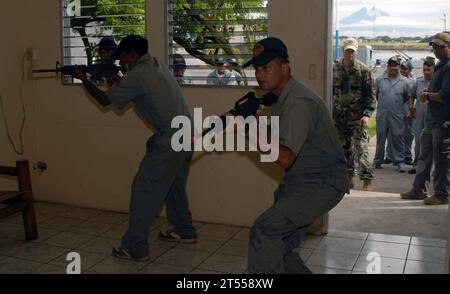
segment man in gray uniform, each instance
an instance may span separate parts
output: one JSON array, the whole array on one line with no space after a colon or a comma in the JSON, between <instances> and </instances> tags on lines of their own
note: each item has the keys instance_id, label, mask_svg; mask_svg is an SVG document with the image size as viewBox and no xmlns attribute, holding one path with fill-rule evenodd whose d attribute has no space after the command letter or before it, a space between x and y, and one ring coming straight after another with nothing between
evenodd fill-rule
<instances>
[{"instance_id":1,"label":"man in gray uniform","mask_svg":"<svg viewBox=\"0 0 450 294\"><path fill-rule=\"evenodd\" d=\"M175 78L180 86L191 84L192 84L192 80L188 78L186 78L185 74L187 67L187 66L186 62L183 56L179 54L175 54L173 57L172 66L173 70L173 74Z\"/></svg>"},{"instance_id":2,"label":"man in gray uniform","mask_svg":"<svg viewBox=\"0 0 450 294\"><path fill-rule=\"evenodd\" d=\"M241 70L239 62L234 58L226 58L225 60L227 67L228 70L235 76L236 80L238 86L245 86L244 79L239 71Z\"/></svg>"},{"instance_id":3,"label":"man in gray uniform","mask_svg":"<svg viewBox=\"0 0 450 294\"><path fill-rule=\"evenodd\" d=\"M414 131L413 127L414 123L414 119L410 111L409 105L409 101L404 104L405 115L404 122L404 133L405 147L404 152L405 160L405 164L409 165L413 165L412 145L414 138ZM401 64L401 74L408 80L409 84L410 92L413 85L415 81L415 79L412 74L413 67L410 61L403 61Z\"/></svg>"},{"instance_id":4,"label":"man in gray uniform","mask_svg":"<svg viewBox=\"0 0 450 294\"><path fill-rule=\"evenodd\" d=\"M433 48L435 56L441 61L436 66L429 89L421 94L420 98L423 102L428 100L428 108L426 122L426 128L422 134L422 141L417 171L412 190L401 194L401 198L406 199L424 200L424 204L429 205L437 205L448 204L448 199L450 192L450 57L449 53L450 39L450 35L445 33L440 33L435 35L430 44ZM431 168L429 163L431 154L434 164L433 183L434 191L434 196L427 197L426 181L429 181Z\"/></svg>"},{"instance_id":5,"label":"man in gray uniform","mask_svg":"<svg viewBox=\"0 0 450 294\"><path fill-rule=\"evenodd\" d=\"M149 227L166 200L167 215L174 228L166 232L160 233L160 239L167 241L196 242L196 231L192 224L191 214L188 208L188 201L185 188L192 152L174 152L171 146L171 137L176 130L171 128L172 119L177 116L182 115L190 118L191 116L179 86L167 67L161 64L148 53L148 44L146 39L136 35L132 35L124 38L113 55L112 59L120 59L121 66L128 70L126 75L108 91L104 92L88 81L83 73L79 71L75 74L76 78L81 79L88 92L104 107L112 105L121 110L131 102L146 121L152 125L157 131L148 141L146 154L140 165L138 172L133 182L128 229L122 240L121 244L113 249L113 256L120 258L141 261L149 260L148 238Z\"/></svg>"},{"instance_id":6,"label":"man in gray uniform","mask_svg":"<svg viewBox=\"0 0 450 294\"><path fill-rule=\"evenodd\" d=\"M409 83L407 79L400 74L400 58L394 56L388 60L388 71L383 75L377 78L376 83L376 94L378 103L376 119L377 127L377 143L376 152L374 160L374 168L380 168L384 160L386 140L389 139L388 150L389 156L393 163L399 167L399 172L406 173L404 162L404 119L405 115L404 108L404 103L408 102L409 92Z\"/></svg>"},{"instance_id":7,"label":"man in gray uniform","mask_svg":"<svg viewBox=\"0 0 450 294\"><path fill-rule=\"evenodd\" d=\"M408 172L411 174L415 174L419 155L420 154L421 136L423 130L424 130L426 121L427 105L428 105L427 101L423 102L419 99L421 95L424 90L428 89L431 81L434 70L435 63L434 58L428 58L424 61L423 68L423 76L416 79L413 84L411 89L409 105L411 115L414 119L413 123L413 127L415 140L415 156L412 169Z\"/></svg>"},{"instance_id":8,"label":"man in gray uniform","mask_svg":"<svg viewBox=\"0 0 450 294\"><path fill-rule=\"evenodd\" d=\"M287 46L280 39L272 37L261 40L253 48L253 58L243 66L255 66L256 78L261 89L269 91L279 98L271 107L273 116L279 116L280 132L279 159L275 162L286 171L283 181L275 192L275 203L256 220L251 230L249 246L248 267L249 273L311 273L299 256L293 249L297 248L313 221L325 214L337 205L348 191L347 170L345 157L336 131L329 112L321 98L305 84L294 79L291 75Z\"/></svg>"},{"instance_id":9,"label":"man in gray uniform","mask_svg":"<svg viewBox=\"0 0 450 294\"><path fill-rule=\"evenodd\" d=\"M236 86L238 85L236 77L233 72L227 69L227 63L224 59L220 58L219 58L215 60L216 69L209 74L207 78L207 85L226 86Z\"/></svg>"}]
</instances>

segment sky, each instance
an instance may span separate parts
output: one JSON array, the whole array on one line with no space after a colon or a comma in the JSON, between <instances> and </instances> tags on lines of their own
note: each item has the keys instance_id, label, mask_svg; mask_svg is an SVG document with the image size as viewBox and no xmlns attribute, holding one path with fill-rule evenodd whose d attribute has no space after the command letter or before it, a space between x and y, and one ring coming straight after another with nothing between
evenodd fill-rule
<instances>
[{"instance_id":1,"label":"sky","mask_svg":"<svg viewBox=\"0 0 450 294\"><path fill-rule=\"evenodd\" d=\"M381 17L375 21L376 31L376 35L388 35L392 37L407 36L422 36L431 35L444 30L444 13L447 13L447 30L450 30L450 0L376 0L339 0L339 7L340 19L343 19L364 7L374 7L391 15L391 17ZM368 21L341 28L346 35L361 36L373 37L373 21Z\"/></svg>"}]
</instances>

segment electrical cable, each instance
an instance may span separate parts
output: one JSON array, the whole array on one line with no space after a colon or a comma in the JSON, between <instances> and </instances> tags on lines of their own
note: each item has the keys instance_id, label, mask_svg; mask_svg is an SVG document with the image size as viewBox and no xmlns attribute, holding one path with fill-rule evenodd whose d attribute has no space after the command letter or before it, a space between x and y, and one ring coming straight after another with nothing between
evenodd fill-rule
<instances>
[{"instance_id":1,"label":"electrical cable","mask_svg":"<svg viewBox=\"0 0 450 294\"><path fill-rule=\"evenodd\" d=\"M3 102L2 96L0 94L0 106L2 114L6 129L8 139L16 154L22 156L24 153L23 134L24 128L26 121L26 112L24 100L23 91L25 80L25 60L28 54L27 53L23 55L22 62L22 74L21 79L20 96L22 107L23 115L20 128L19 135L19 142L20 148L17 148L16 144L15 144L10 131Z\"/></svg>"}]
</instances>

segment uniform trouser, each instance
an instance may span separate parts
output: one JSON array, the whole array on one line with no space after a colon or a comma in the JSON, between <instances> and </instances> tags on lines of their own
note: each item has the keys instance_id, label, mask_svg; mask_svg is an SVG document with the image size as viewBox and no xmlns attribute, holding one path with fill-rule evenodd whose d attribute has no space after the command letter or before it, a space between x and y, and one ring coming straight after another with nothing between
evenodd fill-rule
<instances>
[{"instance_id":1,"label":"uniform trouser","mask_svg":"<svg viewBox=\"0 0 450 294\"><path fill-rule=\"evenodd\" d=\"M301 241L306 235L309 227L315 220L329 211L333 208L342 200L344 193L337 190L332 186L325 184L305 185L293 187L288 185L281 184L275 193L275 201L274 205L264 212L255 222L251 230L249 244L248 267L248 272L254 274L288 274L311 273L298 254L292 250L299 246Z\"/></svg>"},{"instance_id":2,"label":"uniform trouser","mask_svg":"<svg viewBox=\"0 0 450 294\"><path fill-rule=\"evenodd\" d=\"M404 137L405 143L404 154L405 160L413 160L412 149L412 145L414 138L414 130L413 128L414 118L409 117L405 116L404 121Z\"/></svg>"},{"instance_id":3,"label":"uniform trouser","mask_svg":"<svg viewBox=\"0 0 450 294\"><path fill-rule=\"evenodd\" d=\"M415 152L414 165L417 166L418 161L420 153L421 145L421 138L422 132L425 128L425 122L423 117L421 116L416 116L416 118L414 121L414 127L415 147Z\"/></svg>"},{"instance_id":4,"label":"uniform trouser","mask_svg":"<svg viewBox=\"0 0 450 294\"><path fill-rule=\"evenodd\" d=\"M368 146L370 142L370 139L367 128L362 127L364 126L359 126L354 129L353 135L353 162L358 162L360 169L358 172L361 180L373 180L374 178L373 170L370 162Z\"/></svg>"},{"instance_id":5,"label":"uniform trouser","mask_svg":"<svg viewBox=\"0 0 450 294\"><path fill-rule=\"evenodd\" d=\"M419 156L420 152L421 138L421 131L414 130L414 135L415 147L414 149L415 155L413 163L413 166L417 166Z\"/></svg>"},{"instance_id":6,"label":"uniform trouser","mask_svg":"<svg viewBox=\"0 0 450 294\"><path fill-rule=\"evenodd\" d=\"M446 128L442 127L441 128L429 129L424 129L421 136L421 144L416 176L413 185L414 192L418 195L427 195L426 183L430 181L430 173L434 162L433 183L434 195L443 198L448 198L449 194L450 172L450 127Z\"/></svg>"},{"instance_id":7,"label":"uniform trouser","mask_svg":"<svg viewBox=\"0 0 450 294\"><path fill-rule=\"evenodd\" d=\"M403 116L399 115L393 115L389 113L377 113L377 141L376 152L374 162L377 165L381 165L384 160L386 144L386 140L390 141L389 142L388 147L388 154L390 158L394 164L404 163L404 121Z\"/></svg>"},{"instance_id":8,"label":"uniform trouser","mask_svg":"<svg viewBox=\"0 0 450 294\"><path fill-rule=\"evenodd\" d=\"M167 216L177 233L186 238L192 238L196 236L195 228L192 225L192 219L191 214L188 208L188 201L185 189L190 163L192 156L192 152L174 152L170 146L170 138L160 138L156 135L147 142L147 152L141 163L132 185L132 197L130 207L128 230L122 239L122 247L137 256L143 256L148 255L148 240L149 228L152 222L159 212L165 201L166 202Z\"/></svg>"},{"instance_id":9,"label":"uniform trouser","mask_svg":"<svg viewBox=\"0 0 450 294\"><path fill-rule=\"evenodd\" d=\"M357 121L336 121L335 125L342 145L347 162L347 168L348 174L353 174L355 170L355 160L359 163L360 167L359 174L361 180L374 180L373 170L369 160L369 156L368 145L370 140L367 129L361 126L359 120Z\"/></svg>"}]
</instances>

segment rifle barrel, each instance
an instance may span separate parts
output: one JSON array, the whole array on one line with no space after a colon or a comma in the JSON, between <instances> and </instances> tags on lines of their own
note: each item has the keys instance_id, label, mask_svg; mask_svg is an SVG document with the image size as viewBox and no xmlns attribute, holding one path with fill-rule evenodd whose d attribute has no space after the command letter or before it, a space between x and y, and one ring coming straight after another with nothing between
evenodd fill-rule
<instances>
[{"instance_id":1,"label":"rifle barrel","mask_svg":"<svg viewBox=\"0 0 450 294\"><path fill-rule=\"evenodd\" d=\"M54 73L62 71L59 69L40 69L38 70L34 70L31 72L36 73Z\"/></svg>"}]
</instances>

